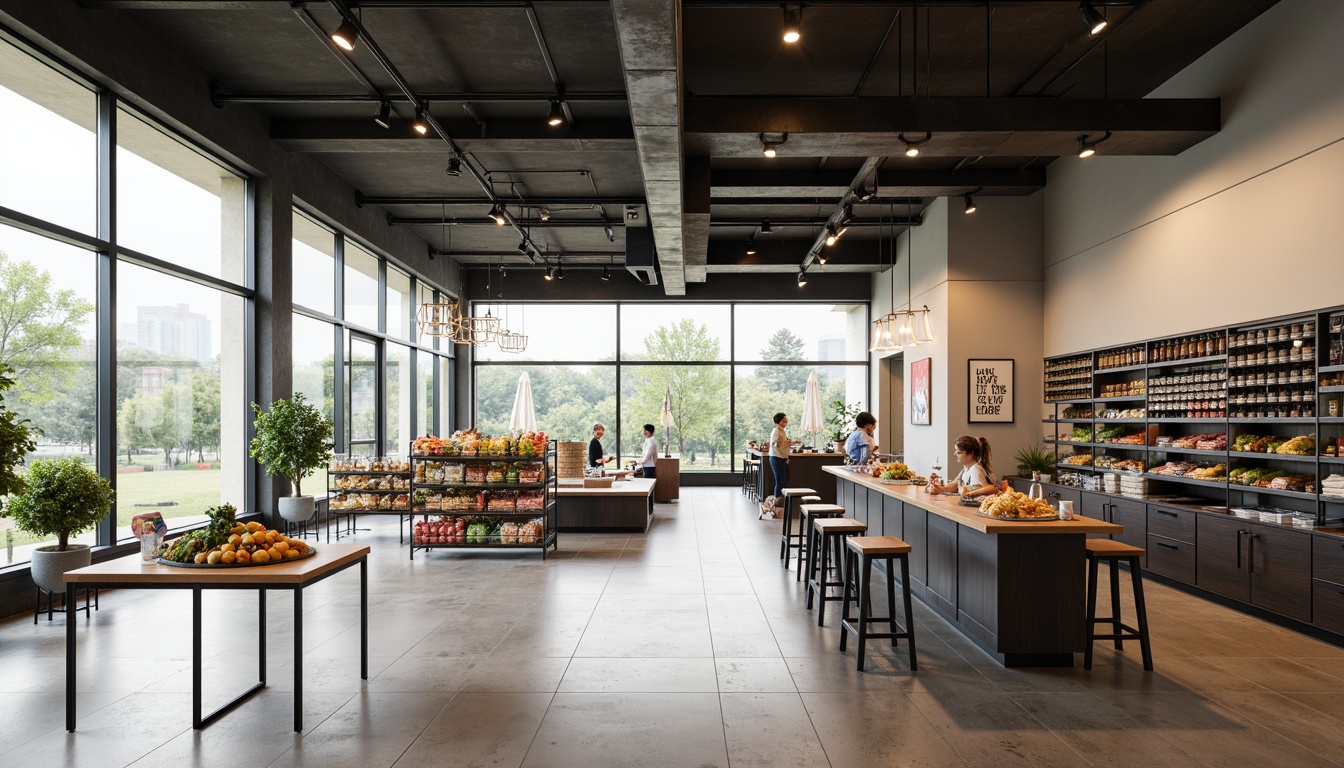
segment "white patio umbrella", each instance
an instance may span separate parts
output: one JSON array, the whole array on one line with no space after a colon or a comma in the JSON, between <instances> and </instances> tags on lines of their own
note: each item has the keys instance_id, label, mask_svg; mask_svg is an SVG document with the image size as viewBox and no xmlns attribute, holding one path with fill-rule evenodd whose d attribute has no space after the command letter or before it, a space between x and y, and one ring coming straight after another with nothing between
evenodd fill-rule
<instances>
[{"instance_id":1,"label":"white patio umbrella","mask_svg":"<svg viewBox=\"0 0 1344 768\"><path fill-rule=\"evenodd\" d=\"M825 426L819 391L818 376L815 368L811 373L806 385L805 395L800 423L800 427L803 432L813 435L812 445L816 443L815 436L824 430Z\"/></svg>"},{"instance_id":2,"label":"white patio umbrella","mask_svg":"<svg viewBox=\"0 0 1344 768\"><path fill-rule=\"evenodd\" d=\"M670 384L665 388L665 397L661 409L659 422L665 429L665 456L670 458L670 427L675 424L672 409L670 389Z\"/></svg>"},{"instance_id":3,"label":"white patio umbrella","mask_svg":"<svg viewBox=\"0 0 1344 768\"><path fill-rule=\"evenodd\" d=\"M529 376L527 372L523 372L519 379L515 398L509 424L509 429L515 433L536 432L537 426Z\"/></svg>"}]
</instances>

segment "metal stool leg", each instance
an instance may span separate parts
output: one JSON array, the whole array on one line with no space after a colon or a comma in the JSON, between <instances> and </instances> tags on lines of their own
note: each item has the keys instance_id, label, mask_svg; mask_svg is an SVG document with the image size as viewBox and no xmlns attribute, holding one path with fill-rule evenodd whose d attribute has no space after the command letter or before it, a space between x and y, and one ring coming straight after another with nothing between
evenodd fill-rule
<instances>
[{"instance_id":1,"label":"metal stool leg","mask_svg":"<svg viewBox=\"0 0 1344 768\"><path fill-rule=\"evenodd\" d=\"M1138 558L1134 557L1129 560L1135 603L1143 663L1145 671L1153 671L1153 667L1148 627L1146 616L1146 607Z\"/></svg>"},{"instance_id":2,"label":"metal stool leg","mask_svg":"<svg viewBox=\"0 0 1344 768\"><path fill-rule=\"evenodd\" d=\"M895 616L895 578L893 556L889 555L885 557L885 564L887 588L887 609L889 621L889 630L894 636L898 631ZM893 650L898 647L898 638L892 636L891 641Z\"/></svg>"}]
</instances>

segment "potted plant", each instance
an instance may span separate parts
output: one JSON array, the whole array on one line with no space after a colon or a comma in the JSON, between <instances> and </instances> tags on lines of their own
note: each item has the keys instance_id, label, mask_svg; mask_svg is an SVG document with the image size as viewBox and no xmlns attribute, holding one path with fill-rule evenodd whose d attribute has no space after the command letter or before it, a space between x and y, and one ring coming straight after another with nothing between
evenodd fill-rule
<instances>
[{"instance_id":1,"label":"potted plant","mask_svg":"<svg viewBox=\"0 0 1344 768\"><path fill-rule=\"evenodd\" d=\"M268 475L286 478L292 485L293 494L279 498L278 512L283 519L292 522L306 521L314 515L314 498L302 494L300 483L331 459L333 428L317 408L307 403L303 393L296 393L292 400L279 399L273 402L267 412L253 402L255 436L250 443L249 454L263 464Z\"/></svg>"},{"instance_id":2,"label":"potted plant","mask_svg":"<svg viewBox=\"0 0 1344 768\"><path fill-rule=\"evenodd\" d=\"M1047 451L1044 446L1038 444L1021 448L1015 453L1014 458L1017 463L1017 469L1020 475L1027 478L1031 477L1033 473L1040 473L1040 479L1044 482L1049 482L1051 478L1051 471L1054 465L1054 455Z\"/></svg>"},{"instance_id":3,"label":"potted plant","mask_svg":"<svg viewBox=\"0 0 1344 768\"><path fill-rule=\"evenodd\" d=\"M112 506L114 493L109 482L74 456L53 459L42 459L32 462L23 481L23 489L8 501L2 514L14 518L19 529L38 536L56 535L58 543L37 548L33 553L31 571L34 582L47 592L64 593L64 572L91 564L91 547L86 544L70 544L71 537L92 527L105 518Z\"/></svg>"},{"instance_id":4,"label":"potted plant","mask_svg":"<svg viewBox=\"0 0 1344 768\"><path fill-rule=\"evenodd\" d=\"M861 404L848 405L841 400L832 400L831 407L831 415L828 421L832 429L831 438L839 446L843 443L855 427L854 420L862 410Z\"/></svg>"}]
</instances>

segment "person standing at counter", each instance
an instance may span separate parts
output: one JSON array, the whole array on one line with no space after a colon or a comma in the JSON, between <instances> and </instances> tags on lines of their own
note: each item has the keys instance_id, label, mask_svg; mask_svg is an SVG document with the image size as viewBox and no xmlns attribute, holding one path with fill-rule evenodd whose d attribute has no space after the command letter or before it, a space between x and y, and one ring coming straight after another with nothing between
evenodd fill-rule
<instances>
[{"instance_id":1,"label":"person standing at counter","mask_svg":"<svg viewBox=\"0 0 1344 768\"><path fill-rule=\"evenodd\" d=\"M773 492L762 505L762 517L773 516L777 514L774 509L783 506L782 489L787 486L789 475L788 465L790 448L795 445L801 445L801 441L790 441L785 431L789 420L784 412L774 414L773 420L775 425L770 437L769 462L774 479Z\"/></svg>"},{"instance_id":2,"label":"person standing at counter","mask_svg":"<svg viewBox=\"0 0 1344 768\"><path fill-rule=\"evenodd\" d=\"M961 436L954 442L954 459L962 468L956 480L947 484L940 484L936 473L931 473L930 481L925 490L931 493L945 493L955 491L962 497L975 497L998 493L1001 489L996 483L991 464L991 450L988 440L982 437Z\"/></svg>"},{"instance_id":3,"label":"person standing at counter","mask_svg":"<svg viewBox=\"0 0 1344 768\"><path fill-rule=\"evenodd\" d=\"M851 464L861 466L867 463L878 450L878 445L873 437L876 424L876 418L869 412L860 412L855 419L856 428L845 442L844 450Z\"/></svg>"},{"instance_id":4,"label":"person standing at counter","mask_svg":"<svg viewBox=\"0 0 1344 768\"><path fill-rule=\"evenodd\" d=\"M604 434L605 430L604 425L598 423L593 426L593 436L588 446L588 467L603 467L607 462L615 459L615 455L604 456L603 448L600 441Z\"/></svg>"},{"instance_id":5,"label":"person standing at counter","mask_svg":"<svg viewBox=\"0 0 1344 768\"><path fill-rule=\"evenodd\" d=\"M657 443L655 436L655 427L651 424L644 424L643 429L644 439L641 458L642 476L646 478L654 478L656 469Z\"/></svg>"}]
</instances>

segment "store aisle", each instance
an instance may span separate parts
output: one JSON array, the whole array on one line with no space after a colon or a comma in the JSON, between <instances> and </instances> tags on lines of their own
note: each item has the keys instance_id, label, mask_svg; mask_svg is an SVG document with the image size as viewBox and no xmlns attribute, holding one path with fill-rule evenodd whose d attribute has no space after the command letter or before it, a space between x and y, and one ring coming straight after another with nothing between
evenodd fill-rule
<instances>
[{"instance_id":1,"label":"store aisle","mask_svg":"<svg viewBox=\"0 0 1344 768\"><path fill-rule=\"evenodd\" d=\"M371 680L358 679L358 581L354 571L319 584L305 594L305 733L290 733L292 600L277 594L269 598L271 688L199 734L190 729L190 613L187 593L104 592L101 611L80 632L79 731L68 736L63 723L64 618L34 626L29 615L0 621L0 765L139 766L508 766L545 767L711 766L1088 765L1125 760L1158 765L1336 764L1344 761L1344 651L1155 584L1148 587L1156 673L1143 673L1136 648L1122 654L1098 644L1095 670L1004 670L917 602L920 671L911 674L903 653L878 642L869 645L868 672L856 673L852 653L838 653L838 610L819 629L792 574L778 565L778 522L763 522L736 489L683 488L680 504L659 506L648 535L561 535L561 552L542 563L535 553L437 552L408 561L392 521L372 518L357 540L371 545ZM207 705L245 688L255 668L255 595L209 593Z\"/></svg>"}]
</instances>

